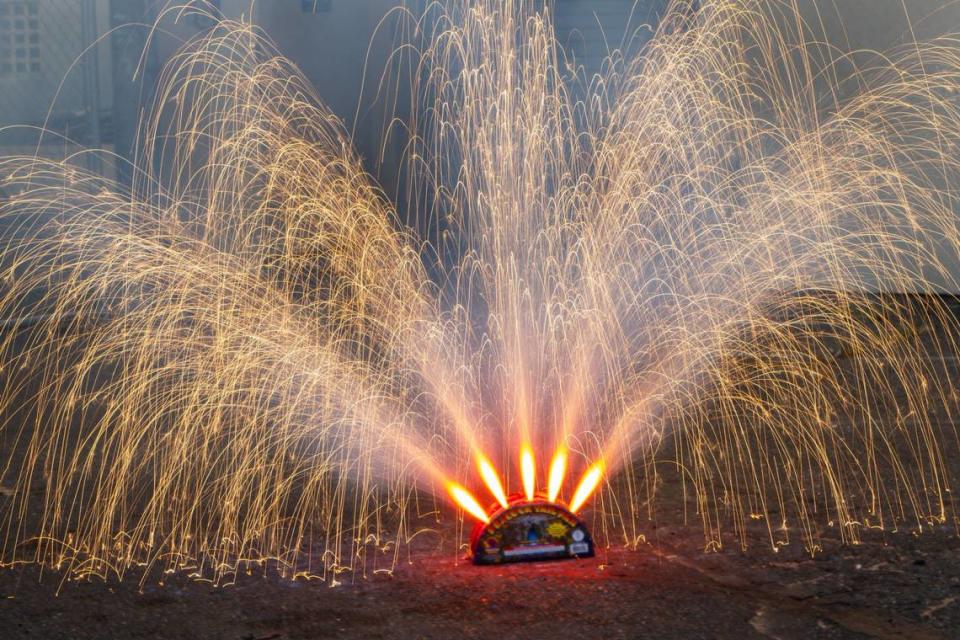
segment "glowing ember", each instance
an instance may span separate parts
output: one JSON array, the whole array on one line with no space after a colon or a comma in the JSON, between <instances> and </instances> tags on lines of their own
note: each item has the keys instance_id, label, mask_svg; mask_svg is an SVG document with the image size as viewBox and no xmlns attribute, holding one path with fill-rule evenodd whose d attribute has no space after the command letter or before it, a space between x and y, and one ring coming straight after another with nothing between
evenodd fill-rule
<instances>
[{"instance_id":1,"label":"glowing ember","mask_svg":"<svg viewBox=\"0 0 960 640\"><path fill-rule=\"evenodd\" d=\"M454 482L449 482L446 488L457 504L479 521L486 523L489 517L485 510L481 507L474 496L466 489L460 485Z\"/></svg>"},{"instance_id":2,"label":"glowing ember","mask_svg":"<svg viewBox=\"0 0 960 640\"><path fill-rule=\"evenodd\" d=\"M512 500L508 496L501 481L500 476L488 458L477 452L477 463L480 474L487 488L502 508L507 509L520 498L515 495ZM603 473L604 466L601 461L592 465L584 474L574 492L569 511L574 513L581 508L596 490ZM565 477L568 454L564 447L560 447L554 455L549 468L547 502L559 504L557 499L560 493ZM489 522L489 515L479 502L467 489L452 481L447 481L447 488L449 493L457 504L477 519L485 523ZM522 498L527 502L533 502L537 499L535 491L535 456L531 445L526 445L521 448L520 460L523 489Z\"/></svg>"},{"instance_id":3,"label":"glowing ember","mask_svg":"<svg viewBox=\"0 0 960 640\"><path fill-rule=\"evenodd\" d=\"M477 462L482 477L487 487L500 505L505 508L508 506L508 500L499 477L489 460L479 453Z\"/></svg>"},{"instance_id":4,"label":"glowing ember","mask_svg":"<svg viewBox=\"0 0 960 640\"><path fill-rule=\"evenodd\" d=\"M555 503L560 492L562 485L566 468L567 457L567 453L565 449L561 447L556 452L549 468L548 485L548 500Z\"/></svg>"},{"instance_id":5,"label":"glowing ember","mask_svg":"<svg viewBox=\"0 0 960 640\"><path fill-rule=\"evenodd\" d=\"M525 496L528 501L533 501L535 494L535 463L532 449L529 445L525 445L521 451L521 474Z\"/></svg>"},{"instance_id":6,"label":"glowing ember","mask_svg":"<svg viewBox=\"0 0 960 640\"><path fill-rule=\"evenodd\" d=\"M603 463L596 463L587 470L581 479L573 495L569 508L572 513L576 513L580 508L594 492L598 485L603 473Z\"/></svg>"}]
</instances>

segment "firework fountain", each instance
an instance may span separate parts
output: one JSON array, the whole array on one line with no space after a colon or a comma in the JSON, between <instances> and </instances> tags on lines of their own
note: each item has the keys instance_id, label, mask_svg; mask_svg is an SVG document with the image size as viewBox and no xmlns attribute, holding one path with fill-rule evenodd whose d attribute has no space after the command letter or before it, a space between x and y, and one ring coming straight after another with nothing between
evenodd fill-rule
<instances>
[{"instance_id":1,"label":"firework fountain","mask_svg":"<svg viewBox=\"0 0 960 640\"><path fill-rule=\"evenodd\" d=\"M6 458L2 480L13 489L4 514L4 562L44 562L78 575L120 575L135 565L225 579L242 564L275 560L285 573L332 576L394 564L425 511L451 517L457 505L481 522L512 500L560 503L575 514L588 508L598 542L631 545L656 507L658 478L679 473L708 546L745 539L749 520L763 520L773 548L795 535L814 551L820 524L831 524L854 542L866 527L924 526L953 518L947 458L956 447L956 433L943 416L956 402L949 381L930 366L927 351L954 348L949 329L932 342L917 326L954 326L941 297L882 297L882 293L954 289L958 166L960 59L954 42L935 42L862 65L814 41L789 4L714 1L674 4L640 55L612 55L599 78L583 78L555 40L550 12L524 2L475 1L432 5L424 16L404 16L410 35L387 74L406 67L413 100L405 167L408 219L402 219L363 169L346 132L299 73L249 24L223 22L185 47L161 74L154 110L143 119L132 186L126 191L68 161L2 158L3 201L2 394Z\"/></svg>"}]
</instances>

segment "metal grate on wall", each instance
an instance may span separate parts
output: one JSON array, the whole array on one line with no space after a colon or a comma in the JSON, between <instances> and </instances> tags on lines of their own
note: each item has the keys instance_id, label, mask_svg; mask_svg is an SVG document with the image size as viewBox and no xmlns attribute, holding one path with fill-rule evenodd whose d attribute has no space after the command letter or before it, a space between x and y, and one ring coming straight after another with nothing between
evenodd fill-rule
<instances>
[{"instance_id":1,"label":"metal grate on wall","mask_svg":"<svg viewBox=\"0 0 960 640\"><path fill-rule=\"evenodd\" d=\"M38 74L41 70L39 9L37 0L0 0L0 77L21 76L29 74Z\"/></svg>"}]
</instances>

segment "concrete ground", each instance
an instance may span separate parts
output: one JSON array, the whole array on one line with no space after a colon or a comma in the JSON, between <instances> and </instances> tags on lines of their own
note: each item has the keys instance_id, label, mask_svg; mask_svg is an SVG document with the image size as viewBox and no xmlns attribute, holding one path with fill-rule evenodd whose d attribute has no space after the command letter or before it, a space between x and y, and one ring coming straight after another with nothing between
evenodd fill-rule
<instances>
[{"instance_id":1,"label":"concrete ground","mask_svg":"<svg viewBox=\"0 0 960 640\"><path fill-rule=\"evenodd\" d=\"M932 531L926 535L870 533L860 545L844 546L824 532L824 551L813 558L798 544L771 551L770 546L705 553L699 527L659 527L638 550L604 549L597 558L477 568L452 551L417 551L393 571L346 579L334 588L321 581L287 580L268 572L239 578L234 585L217 587L182 576L166 576L163 586L149 580L142 588L136 575L127 575L122 582L84 581L64 583L62 574L25 565L0 572L0 638L18 638L192 638L242 640L314 638L470 638L502 640L508 638L850 638L915 639L960 638L960 542L952 530Z\"/></svg>"}]
</instances>

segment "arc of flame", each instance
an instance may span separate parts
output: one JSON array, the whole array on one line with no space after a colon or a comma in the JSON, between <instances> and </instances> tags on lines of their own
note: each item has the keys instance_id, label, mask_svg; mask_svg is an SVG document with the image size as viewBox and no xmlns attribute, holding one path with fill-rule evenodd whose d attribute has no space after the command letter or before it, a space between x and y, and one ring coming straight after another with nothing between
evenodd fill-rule
<instances>
[{"instance_id":1,"label":"arc of flame","mask_svg":"<svg viewBox=\"0 0 960 640\"><path fill-rule=\"evenodd\" d=\"M474 496L466 489L462 486L452 481L447 484L448 492L458 505L475 518L485 523L489 522L489 517L485 510L479 504Z\"/></svg>"},{"instance_id":2,"label":"arc of flame","mask_svg":"<svg viewBox=\"0 0 960 640\"><path fill-rule=\"evenodd\" d=\"M564 478L566 468L567 454L566 449L560 446L555 453L549 469L548 480L548 500L555 503L560 492Z\"/></svg>"},{"instance_id":3,"label":"arc of flame","mask_svg":"<svg viewBox=\"0 0 960 640\"><path fill-rule=\"evenodd\" d=\"M588 469L582 477L574 493L569 506L570 513L575 513L586 501L590 497L597 487L601 478L603 470L603 462L597 462Z\"/></svg>"},{"instance_id":4,"label":"arc of flame","mask_svg":"<svg viewBox=\"0 0 960 640\"><path fill-rule=\"evenodd\" d=\"M525 496L528 501L533 501L535 493L535 462L532 448L528 443L521 448L521 475Z\"/></svg>"},{"instance_id":5,"label":"arc of flame","mask_svg":"<svg viewBox=\"0 0 960 640\"><path fill-rule=\"evenodd\" d=\"M477 462L480 473L487 487L496 500L503 508L507 508L509 504L508 500L499 476L490 461L481 454L477 454Z\"/></svg>"},{"instance_id":6,"label":"arc of flame","mask_svg":"<svg viewBox=\"0 0 960 640\"><path fill-rule=\"evenodd\" d=\"M576 513L594 493L599 485L604 469L604 465L602 461L593 464L586 470L578 483L568 506L570 513ZM456 482L448 481L446 485L448 492L458 506L475 518L484 523L489 522L489 515L470 491ZM550 465L548 475L548 492L547 497L550 502L556 502L565 477L568 458L567 450L562 446L556 450ZM489 459L477 453L477 465L487 487L500 505L508 509L509 501L499 476ZM521 472L525 495L528 501L533 501L535 493L535 460L532 447L525 445L521 450Z\"/></svg>"}]
</instances>

